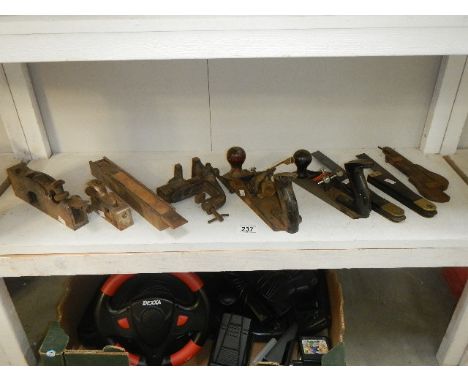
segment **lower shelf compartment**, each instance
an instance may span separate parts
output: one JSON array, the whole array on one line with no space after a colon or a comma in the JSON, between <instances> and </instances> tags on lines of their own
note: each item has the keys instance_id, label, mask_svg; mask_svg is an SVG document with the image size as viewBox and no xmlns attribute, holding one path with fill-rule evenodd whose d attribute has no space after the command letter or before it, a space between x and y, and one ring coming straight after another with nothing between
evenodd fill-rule
<instances>
[{"instance_id":1,"label":"lower shelf compartment","mask_svg":"<svg viewBox=\"0 0 468 382\"><path fill-rule=\"evenodd\" d=\"M445 282L440 269L436 268L426 269L363 269L341 270L337 272L343 289L346 333L345 337L346 357L346 365L438 365L435 355L451 316L456 302ZM45 334L48 323L55 318L55 307L62 293L67 278L61 277L7 278L7 284L30 341L36 351Z\"/></svg>"},{"instance_id":2,"label":"lower shelf compartment","mask_svg":"<svg viewBox=\"0 0 468 382\"><path fill-rule=\"evenodd\" d=\"M109 278L101 276L74 276L67 284L64 295L57 308L57 323L53 323L39 350L41 365L84 365L161 364L160 359L151 361L150 354L128 338L136 336L145 343L156 338L163 343L167 333L183 333L188 329L191 334L172 341L172 349L165 352L166 356L172 353L163 364L208 365L223 315L231 313L244 316L251 323L246 346L247 352L239 363L233 361L233 354L236 344L232 336L240 327L236 327L224 337L227 346L224 355L218 359L221 365L249 365L269 339L274 338L285 345L280 350L276 349L277 356L268 360L270 364L290 364L282 358L290 353L291 360L297 360L299 355L297 347L299 336L326 336L330 351L322 358L322 365L344 365L344 318L342 292L336 273L332 271L278 271L274 272L238 272L226 273L114 275ZM111 326L114 334L113 342L100 337L98 327L105 331ZM280 338L294 326L297 332L286 342ZM193 356L193 347L206 335L207 341L201 340L202 350ZM99 312L101 325L96 325L94 312ZM110 312L123 311L125 305L125 313L118 313L118 319ZM191 329L191 324L205 329L199 331ZM180 312L178 306L191 305ZM186 318L179 326L180 317Z\"/></svg>"}]
</instances>

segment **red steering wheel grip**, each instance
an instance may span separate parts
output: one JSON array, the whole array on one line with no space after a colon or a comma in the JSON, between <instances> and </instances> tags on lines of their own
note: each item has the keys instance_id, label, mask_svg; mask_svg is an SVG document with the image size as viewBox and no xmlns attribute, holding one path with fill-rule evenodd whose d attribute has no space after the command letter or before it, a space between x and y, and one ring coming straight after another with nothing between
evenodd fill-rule
<instances>
[{"instance_id":1,"label":"red steering wheel grip","mask_svg":"<svg viewBox=\"0 0 468 382\"><path fill-rule=\"evenodd\" d=\"M137 366L141 364L141 356L139 355L128 352L121 344L117 343L114 345L117 346L121 348L125 351L126 351L128 355L129 365L132 366Z\"/></svg>"},{"instance_id":2,"label":"red steering wheel grip","mask_svg":"<svg viewBox=\"0 0 468 382\"><path fill-rule=\"evenodd\" d=\"M191 339L186 345L176 352L172 354L169 358L169 362L165 364L169 364L173 366L179 366L184 364L196 355L202 348L202 347L197 344Z\"/></svg>"},{"instance_id":3,"label":"red steering wheel grip","mask_svg":"<svg viewBox=\"0 0 468 382\"><path fill-rule=\"evenodd\" d=\"M115 294L125 282L134 277L135 277L135 274L116 274L118 275L113 275L109 276L101 288L101 292L105 295L109 297L111 297L115 295Z\"/></svg>"},{"instance_id":4,"label":"red steering wheel grip","mask_svg":"<svg viewBox=\"0 0 468 382\"><path fill-rule=\"evenodd\" d=\"M186 285L192 292L196 292L200 290L204 285L202 280L201 279L197 274L193 273L171 273L171 275L178 279Z\"/></svg>"},{"instance_id":5,"label":"red steering wheel grip","mask_svg":"<svg viewBox=\"0 0 468 382\"><path fill-rule=\"evenodd\" d=\"M101 288L101 292L105 295L111 297L119 290L122 285L130 279L136 276L136 274L118 274L116 275L112 275L106 280L104 284ZM178 279L186 285L192 292L196 292L201 289L204 285L202 281L199 276L193 273L171 273L172 276Z\"/></svg>"}]
</instances>

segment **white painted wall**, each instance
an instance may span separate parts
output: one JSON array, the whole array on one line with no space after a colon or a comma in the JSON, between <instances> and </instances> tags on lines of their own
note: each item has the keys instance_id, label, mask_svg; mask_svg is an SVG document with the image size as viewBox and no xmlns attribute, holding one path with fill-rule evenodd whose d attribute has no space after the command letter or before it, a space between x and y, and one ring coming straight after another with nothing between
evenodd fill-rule
<instances>
[{"instance_id":1,"label":"white painted wall","mask_svg":"<svg viewBox=\"0 0 468 382\"><path fill-rule=\"evenodd\" d=\"M383 57L379 58L322 58L209 60L209 69L205 60L62 63L46 63L30 64L30 71L53 152L195 150L222 151L235 144L251 149L266 150L308 148L374 147L381 144L403 147L418 147L432 95L440 62L440 57ZM209 86L210 100L208 94L207 68L210 76Z\"/></svg>"},{"instance_id":2,"label":"white painted wall","mask_svg":"<svg viewBox=\"0 0 468 382\"><path fill-rule=\"evenodd\" d=\"M463 130L458 148L468 148L468 118L467 120L463 129Z\"/></svg>"},{"instance_id":3,"label":"white painted wall","mask_svg":"<svg viewBox=\"0 0 468 382\"><path fill-rule=\"evenodd\" d=\"M10 144L3 124L0 118L0 153L10 153L12 152Z\"/></svg>"},{"instance_id":4,"label":"white painted wall","mask_svg":"<svg viewBox=\"0 0 468 382\"><path fill-rule=\"evenodd\" d=\"M223 149L233 144L241 145L248 149L273 149L287 148L293 150L302 147L310 149L319 148L374 147L381 145L408 147L418 147L420 142L439 67L440 57L387 57L383 58L273 59L223 60L209 62L214 150Z\"/></svg>"},{"instance_id":5,"label":"white painted wall","mask_svg":"<svg viewBox=\"0 0 468 382\"><path fill-rule=\"evenodd\" d=\"M210 133L206 60L193 60L191 61L151 61L50 63L30 64L29 69L53 152L131 151L156 151L191 150L195 147L210 151Z\"/></svg>"}]
</instances>

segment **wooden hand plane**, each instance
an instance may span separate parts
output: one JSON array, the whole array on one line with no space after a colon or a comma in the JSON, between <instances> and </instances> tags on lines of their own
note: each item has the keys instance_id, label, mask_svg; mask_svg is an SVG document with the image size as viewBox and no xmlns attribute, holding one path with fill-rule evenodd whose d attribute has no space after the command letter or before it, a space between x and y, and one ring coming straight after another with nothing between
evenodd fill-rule
<instances>
[{"instance_id":1,"label":"wooden hand plane","mask_svg":"<svg viewBox=\"0 0 468 382\"><path fill-rule=\"evenodd\" d=\"M192 178L188 179L183 179L183 170L181 164L176 164L174 168L174 177L169 180L167 184L156 189L157 195L169 203L175 203L188 198L194 196L196 204L201 204L202 209L208 214L214 215L214 218L207 222L210 223L217 221L222 222L228 214L221 214L216 211L226 203L226 197L224 192L217 180L218 170L213 168L209 162L204 166L198 157L192 158ZM209 196L208 200L205 195Z\"/></svg>"},{"instance_id":2,"label":"wooden hand plane","mask_svg":"<svg viewBox=\"0 0 468 382\"><path fill-rule=\"evenodd\" d=\"M249 170L241 169L246 157L246 152L240 147L231 147L227 153L227 159L232 169L227 173L219 177L220 181L226 186L231 193L235 193L267 224L275 231L285 231L289 233L294 233L298 231L301 218L299 214L297 201L292 186L292 177L287 173L274 174L277 166L285 161L278 164L263 171Z\"/></svg>"},{"instance_id":3,"label":"wooden hand plane","mask_svg":"<svg viewBox=\"0 0 468 382\"><path fill-rule=\"evenodd\" d=\"M384 153L386 162L391 164L407 176L409 181L413 184L421 195L425 198L432 201L440 203L448 202L451 198L444 192L448 187L449 183L446 178L436 173L432 172L421 166L412 162L394 150L389 147L379 147Z\"/></svg>"},{"instance_id":4,"label":"wooden hand plane","mask_svg":"<svg viewBox=\"0 0 468 382\"><path fill-rule=\"evenodd\" d=\"M8 176L15 195L28 203L74 230L78 229L88 223L87 207L88 203L79 196L75 195L70 196L68 192L64 190L63 186L65 182L62 180L57 180L47 174L32 170L25 163L21 163L7 169Z\"/></svg>"},{"instance_id":5,"label":"wooden hand plane","mask_svg":"<svg viewBox=\"0 0 468 382\"><path fill-rule=\"evenodd\" d=\"M101 181L134 209L150 223L159 230L163 230L169 227L174 229L186 223L187 220L180 216L173 207L150 190L140 182L122 169L108 158L104 157L103 159L96 161L90 161L89 163L92 175Z\"/></svg>"},{"instance_id":6,"label":"wooden hand plane","mask_svg":"<svg viewBox=\"0 0 468 382\"><path fill-rule=\"evenodd\" d=\"M345 171L339 167L335 168L331 171L322 170L320 171L311 171L307 169L312 160L313 154L306 150L302 149L295 152L293 156L295 164L297 168L296 175L293 181L298 185L305 189L352 218L367 218L371 210L371 195L362 170L370 166L371 162L364 160L353 160L345 164ZM349 179L349 186L345 185L343 181L347 176Z\"/></svg>"},{"instance_id":7,"label":"wooden hand plane","mask_svg":"<svg viewBox=\"0 0 468 382\"><path fill-rule=\"evenodd\" d=\"M104 183L96 179L93 179L88 182L85 189L86 194L90 197L91 203L89 207L90 212L94 211L97 213L120 230L124 230L133 224L133 220L131 210L127 203L121 199L118 195L111 191L108 191Z\"/></svg>"},{"instance_id":8,"label":"wooden hand plane","mask_svg":"<svg viewBox=\"0 0 468 382\"><path fill-rule=\"evenodd\" d=\"M357 155L358 158L373 161L371 166L372 172L369 174L367 179L369 183L392 197L417 213L422 216L430 218L437 214L437 210L435 205L414 192L395 177L366 154Z\"/></svg>"}]
</instances>

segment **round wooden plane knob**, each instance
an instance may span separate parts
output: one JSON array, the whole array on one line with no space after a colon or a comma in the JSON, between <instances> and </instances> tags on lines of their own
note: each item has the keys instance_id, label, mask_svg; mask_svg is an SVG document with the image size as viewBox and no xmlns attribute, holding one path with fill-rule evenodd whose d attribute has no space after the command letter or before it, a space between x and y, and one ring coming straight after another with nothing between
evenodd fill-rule
<instances>
[{"instance_id":1,"label":"round wooden plane knob","mask_svg":"<svg viewBox=\"0 0 468 382\"><path fill-rule=\"evenodd\" d=\"M246 154L245 150L240 147L231 147L227 152L227 159L230 165L232 170L236 170L238 171L242 170L242 166L246 158Z\"/></svg>"},{"instance_id":2,"label":"round wooden plane knob","mask_svg":"<svg viewBox=\"0 0 468 382\"><path fill-rule=\"evenodd\" d=\"M312 162L312 156L310 152L304 149L303 149L296 151L293 156L295 165L296 165L298 178L306 178L307 176L307 169L308 165Z\"/></svg>"}]
</instances>

